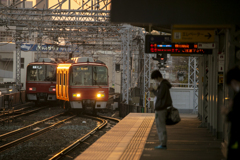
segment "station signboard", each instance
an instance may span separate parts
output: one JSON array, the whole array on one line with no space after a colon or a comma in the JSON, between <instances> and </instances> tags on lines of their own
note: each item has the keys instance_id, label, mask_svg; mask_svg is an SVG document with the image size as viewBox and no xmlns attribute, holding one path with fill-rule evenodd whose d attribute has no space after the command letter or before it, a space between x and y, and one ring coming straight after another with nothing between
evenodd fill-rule
<instances>
[{"instance_id":1,"label":"station signboard","mask_svg":"<svg viewBox=\"0 0 240 160\"><path fill-rule=\"evenodd\" d=\"M215 47L215 43L198 43L198 48L201 49L199 48L204 49L214 49Z\"/></svg>"},{"instance_id":2,"label":"station signboard","mask_svg":"<svg viewBox=\"0 0 240 160\"><path fill-rule=\"evenodd\" d=\"M215 38L215 31L213 30L185 30L173 29L172 32L172 42L185 42L189 43L198 42L214 42Z\"/></svg>"},{"instance_id":3,"label":"station signboard","mask_svg":"<svg viewBox=\"0 0 240 160\"><path fill-rule=\"evenodd\" d=\"M70 46L64 46L48 45L42 45L42 51L45 52L52 52L50 51L59 52L70 52L74 51L75 52L79 52L79 49L77 47L73 48ZM21 45L21 50L24 51L40 51L41 47L40 45L34 44L30 44L24 43L22 44Z\"/></svg>"},{"instance_id":4,"label":"station signboard","mask_svg":"<svg viewBox=\"0 0 240 160\"><path fill-rule=\"evenodd\" d=\"M171 40L171 36L152 35L146 35L145 40L145 53L153 54L156 53L176 54L212 54L212 49L199 49L197 43L172 43Z\"/></svg>"}]
</instances>

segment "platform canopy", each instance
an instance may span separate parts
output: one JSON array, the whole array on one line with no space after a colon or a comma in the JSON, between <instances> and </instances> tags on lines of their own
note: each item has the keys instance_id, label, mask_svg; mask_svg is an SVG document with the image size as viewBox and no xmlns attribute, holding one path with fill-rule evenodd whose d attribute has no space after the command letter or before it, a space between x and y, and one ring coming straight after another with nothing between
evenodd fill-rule
<instances>
[{"instance_id":1,"label":"platform canopy","mask_svg":"<svg viewBox=\"0 0 240 160\"><path fill-rule=\"evenodd\" d=\"M240 9L239 11L240 1L235 0L233 1L217 0L219 1L213 0L212 1L206 0L140 0L120 0L112 0L111 17L111 22L122 23L129 23L135 26L144 27L147 31L151 26L151 30L152 29L165 32L171 32L171 25L179 25L177 24L186 25L211 25L211 29L214 25L214 28L222 28L226 25L230 25L232 24L239 25L240 23L239 19L240 15Z\"/></svg>"}]
</instances>

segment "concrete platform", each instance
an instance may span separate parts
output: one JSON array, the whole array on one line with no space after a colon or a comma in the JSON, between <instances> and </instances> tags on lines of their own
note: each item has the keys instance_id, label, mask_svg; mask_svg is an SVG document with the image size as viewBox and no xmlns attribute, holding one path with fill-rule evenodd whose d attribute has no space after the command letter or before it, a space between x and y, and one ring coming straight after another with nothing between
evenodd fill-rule
<instances>
[{"instance_id":1,"label":"concrete platform","mask_svg":"<svg viewBox=\"0 0 240 160\"><path fill-rule=\"evenodd\" d=\"M99 139L79 156L75 160L97 159L102 160L119 160L117 159L124 160L128 159L131 160L147 160L151 159L174 160L225 160L221 152L221 141L217 140L210 134L206 128L198 128L200 122L195 114L181 114L182 121L179 124L167 127L168 141L168 150L162 150L154 149L155 146L159 144L157 133L154 120L154 113L131 113Z\"/></svg>"},{"instance_id":2,"label":"concrete platform","mask_svg":"<svg viewBox=\"0 0 240 160\"><path fill-rule=\"evenodd\" d=\"M148 136L153 124L154 120L154 113L130 113L109 131L99 139L80 155L74 160L87 160L91 159L106 160L114 160L123 159L121 160L130 159L139 159L141 155Z\"/></svg>"},{"instance_id":3,"label":"concrete platform","mask_svg":"<svg viewBox=\"0 0 240 160\"><path fill-rule=\"evenodd\" d=\"M167 133L168 137L167 150L154 149L155 146L159 145L156 127L154 122L149 135L143 152L140 160L158 159L165 160L225 160L221 152L221 140L216 140L206 128L198 128L201 122L198 120L197 115L193 114L181 114L181 121L179 124L171 126L167 126Z\"/></svg>"}]
</instances>

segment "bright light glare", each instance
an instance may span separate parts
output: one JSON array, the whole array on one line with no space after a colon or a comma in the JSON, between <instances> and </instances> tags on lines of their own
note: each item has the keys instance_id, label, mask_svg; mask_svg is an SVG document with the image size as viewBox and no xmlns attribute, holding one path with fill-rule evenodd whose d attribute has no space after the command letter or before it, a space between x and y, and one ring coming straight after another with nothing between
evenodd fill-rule
<instances>
[{"instance_id":1,"label":"bright light glare","mask_svg":"<svg viewBox=\"0 0 240 160\"><path fill-rule=\"evenodd\" d=\"M100 98L101 96L101 94L97 94L97 97Z\"/></svg>"},{"instance_id":2,"label":"bright light glare","mask_svg":"<svg viewBox=\"0 0 240 160\"><path fill-rule=\"evenodd\" d=\"M73 97L77 97L77 98L81 97L81 94L79 93L75 93L74 92Z\"/></svg>"}]
</instances>

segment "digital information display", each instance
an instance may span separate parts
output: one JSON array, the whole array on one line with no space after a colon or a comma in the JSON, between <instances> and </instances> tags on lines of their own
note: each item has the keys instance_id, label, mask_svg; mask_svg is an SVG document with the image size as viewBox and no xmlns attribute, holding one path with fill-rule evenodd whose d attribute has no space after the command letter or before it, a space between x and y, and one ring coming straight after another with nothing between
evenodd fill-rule
<instances>
[{"instance_id":1,"label":"digital information display","mask_svg":"<svg viewBox=\"0 0 240 160\"><path fill-rule=\"evenodd\" d=\"M171 43L171 36L161 35L146 35L145 40L145 53L152 54L157 53L182 54L212 54L212 49L199 49L197 44L193 43L181 43L179 44L175 43Z\"/></svg>"}]
</instances>

